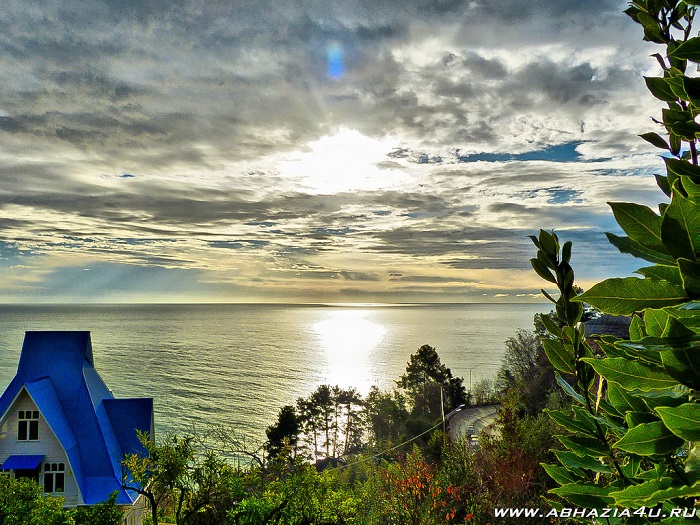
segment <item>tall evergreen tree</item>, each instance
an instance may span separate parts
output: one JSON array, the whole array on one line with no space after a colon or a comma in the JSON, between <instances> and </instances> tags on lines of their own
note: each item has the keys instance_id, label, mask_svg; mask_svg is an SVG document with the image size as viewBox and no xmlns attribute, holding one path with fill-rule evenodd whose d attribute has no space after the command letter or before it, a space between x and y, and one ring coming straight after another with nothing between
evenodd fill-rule
<instances>
[{"instance_id":1,"label":"tall evergreen tree","mask_svg":"<svg viewBox=\"0 0 700 525\"><path fill-rule=\"evenodd\" d=\"M286 405L280 409L276 423L268 427L266 431L267 438L267 442L265 446L269 459L274 460L282 451L285 446L289 446L293 449L296 448L301 429L299 417L296 412L294 407L290 405Z\"/></svg>"},{"instance_id":2,"label":"tall evergreen tree","mask_svg":"<svg viewBox=\"0 0 700 525\"><path fill-rule=\"evenodd\" d=\"M450 369L442 363L436 349L428 345L422 345L416 353L411 355L406 368L406 373L397 381L397 385L407 392L412 411L412 415L431 420L435 420L440 417L444 411L446 413L467 402L467 396L462 378L454 377Z\"/></svg>"}]
</instances>

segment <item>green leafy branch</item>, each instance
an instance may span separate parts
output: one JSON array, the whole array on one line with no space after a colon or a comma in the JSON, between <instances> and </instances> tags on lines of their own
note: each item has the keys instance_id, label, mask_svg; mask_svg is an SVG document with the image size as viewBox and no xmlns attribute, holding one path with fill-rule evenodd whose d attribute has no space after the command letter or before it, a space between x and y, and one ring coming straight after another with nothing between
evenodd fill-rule
<instances>
[{"instance_id":1,"label":"green leafy branch","mask_svg":"<svg viewBox=\"0 0 700 525\"><path fill-rule=\"evenodd\" d=\"M573 378L573 386L558 374L557 381L571 399L571 409L548 412L551 418L569 431L558 438L566 450L554 451L560 465L544 465L545 470L560 486L550 492L578 506L660 507L665 513L678 506L692 507L700 492L700 400L696 392L700 387L700 176L697 145L700 134L700 79L687 76L688 63L700 63L700 37L690 37L698 1L634 0L625 13L643 28L645 40L665 46L665 54L654 54L664 75L644 79L651 93L666 104L660 120L653 120L665 129L666 138L654 131L640 136L664 152L666 175L656 175L657 184L670 201L658 205L658 212L637 203L609 203L625 237L607 233L609 241L621 251L651 263L637 271L640 277L607 279L578 295L570 262L572 247L570 241L561 246L557 235L543 231L531 238L539 251L531 263L538 275L558 287L558 299L543 290L544 295L556 305L556 319L542 319L551 337L542 341L551 364L564 375ZM601 352L593 354L581 320L583 301L608 314L631 316L629 340L603 336L596 342Z\"/></svg>"}]
</instances>

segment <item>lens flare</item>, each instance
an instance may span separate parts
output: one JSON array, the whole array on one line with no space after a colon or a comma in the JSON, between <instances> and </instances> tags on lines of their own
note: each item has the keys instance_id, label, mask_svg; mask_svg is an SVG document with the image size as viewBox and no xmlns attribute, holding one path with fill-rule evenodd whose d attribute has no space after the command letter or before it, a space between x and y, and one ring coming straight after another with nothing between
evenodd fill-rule
<instances>
[{"instance_id":1,"label":"lens flare","mask_svg":"<svg viewBox=\"0 0 700 525\"><path fill-rule=\"evenodd\" d=\"M342 46L338 42L330 44L327 50L327 73L330 78L339 79L343 76L345 71L344 60L344 55Z\"/></svg>"}]
</instances>

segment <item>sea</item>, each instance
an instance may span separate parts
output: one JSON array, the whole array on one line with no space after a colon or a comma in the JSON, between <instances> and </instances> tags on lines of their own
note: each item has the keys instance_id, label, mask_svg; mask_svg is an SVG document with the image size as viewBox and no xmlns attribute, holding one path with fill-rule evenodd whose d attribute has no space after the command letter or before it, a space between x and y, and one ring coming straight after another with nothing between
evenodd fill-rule
<instances>
[{"instance_id":1,"label":"sea","mask_svg":"<svg viewBox=\"0 0 700 525\"><path fill-rule=\"evenodd\" d=\"M251 445L265 440L265 429L275 421L280 408L312 393L321 383L355 388L365 396L373 385L385 390L393 389L412 355L424 343L436 348L443 363L469 387L482 380L494 378L504 354L504 341L519 329L532 329L534 314L551 310L549 304L471 304L332 305L240 304L0 305L0 388L4 389L15 374L25 330L90 330L95 367L116 397L150 397L154 398L156 433L185 433L191 431L207 434L210 429L224 427Z\"/></svg>"}]
</instances>

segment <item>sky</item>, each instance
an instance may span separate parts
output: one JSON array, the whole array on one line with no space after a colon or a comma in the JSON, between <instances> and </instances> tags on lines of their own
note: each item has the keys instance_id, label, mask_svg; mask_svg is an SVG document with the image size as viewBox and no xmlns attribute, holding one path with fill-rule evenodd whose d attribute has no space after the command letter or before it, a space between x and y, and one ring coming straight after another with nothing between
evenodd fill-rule
<instances>
[{"instance_id":1,"label":"sky","mask_svg":"<svg viewBox=\"0 0 700 525\"><path fill-rule=\"evenodd\" d=\"M654 45L642 42L641 30L623 12L627 2L598 0L407 0L335 1L97 0L93 2L3 0L0 23L0 302L411 302L542 301L539 288L551 289L529 268L536 251L528 237L545 228L574 243L573 266L584 289L606 277L629 275L644 263L610 247L603 232L620 233L606 201L631 201L655 206L664 199L652 176L662 165L657 151L636 135L656 129L650 117L660 114L661 104L647 92L641 75L655 75Z\"/></svg>"}]
</instances>

